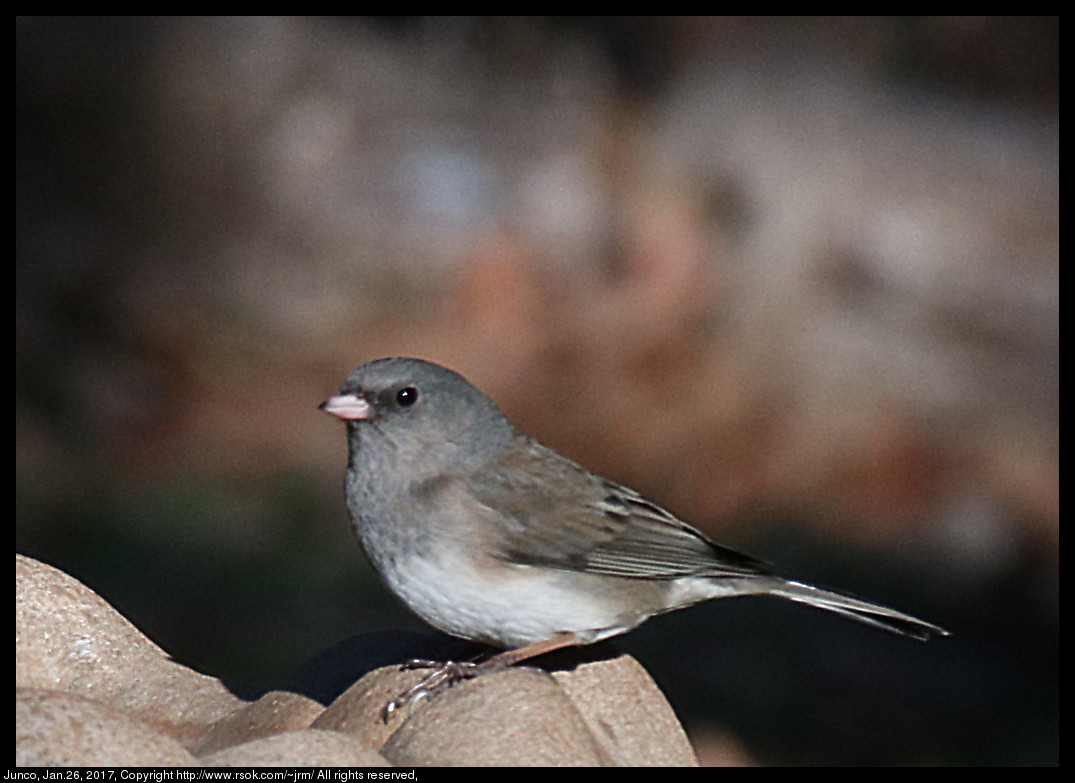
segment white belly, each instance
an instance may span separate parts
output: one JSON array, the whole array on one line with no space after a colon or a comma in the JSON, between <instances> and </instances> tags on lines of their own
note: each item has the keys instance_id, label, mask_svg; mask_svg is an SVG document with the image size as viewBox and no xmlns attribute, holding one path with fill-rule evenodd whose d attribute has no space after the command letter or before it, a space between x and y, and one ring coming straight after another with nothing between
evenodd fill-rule
<instances>
[{"instance_id":1,"label":"white belly","mask_svg":"<svg viewBox=\"0 0 1075 783\"><path fill-rule=\"evenodd\" d=\"M514 648L548 639L560 633L575 632L588 642L623 632L633 626L635 622L624 623L610 602L579 586L576 580L588 577L567 572L522 565L497 564L487 572L480 572L471 561L441 553L436 559L413 558L382 574L393 589L415 613L440 630L455 636Z\"/></svg>"}]
</instances>

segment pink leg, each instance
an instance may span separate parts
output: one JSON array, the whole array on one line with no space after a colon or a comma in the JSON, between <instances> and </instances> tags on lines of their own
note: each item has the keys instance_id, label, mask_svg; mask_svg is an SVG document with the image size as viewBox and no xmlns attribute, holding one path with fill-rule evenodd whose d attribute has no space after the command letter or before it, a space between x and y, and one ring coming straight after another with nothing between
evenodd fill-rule
<instances>
[{"instance_id":1,"label":"pink leg","mask_svg":"<svg viewBox=\"0 0 1075 783\"><path fill-rule=\"evenodd\" d=\"M422 698L428 698L462 680L471 679L486 674L504 670L522 661L560 649L580 644L575 633L564 633L542 641L519 648L502 652L479 664L471 662L448 662L441 664L425 661L415 661L408 665L413 668L415 664L436 666L435 670L425 677L413 687L402 693L385 706L382 717L386 723L393 713L405 704L411 707Z\"/></svg>"}]
</instances>

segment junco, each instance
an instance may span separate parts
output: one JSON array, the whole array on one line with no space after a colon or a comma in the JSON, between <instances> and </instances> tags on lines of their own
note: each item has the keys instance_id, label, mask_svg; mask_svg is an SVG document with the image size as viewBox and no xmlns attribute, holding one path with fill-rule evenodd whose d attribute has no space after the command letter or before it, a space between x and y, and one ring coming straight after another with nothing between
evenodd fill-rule
<instances>
[{"instance_id":1,"label":"junco","mask_svg":"<svg viewBox=\"0 0 1075 783\"><path fill-rule=\"evenodd\" d=\"M353 371L322 409L346 422L349 452L345 486L347 507L367 554L392 591L426 622L451 635L506 649L483 663L447 663L386 707L386 713L461 679L505 668L522 660L567 646L588 644L628 631L652 616L711 598L764 594L810 605L921 640L948 633L941 628L899 611L781 577L760 560L721 546L637 492L596 475L518 431L494 403L455 371L419 359L391 358L370 362Z\"/></svg>"}]
</instances>

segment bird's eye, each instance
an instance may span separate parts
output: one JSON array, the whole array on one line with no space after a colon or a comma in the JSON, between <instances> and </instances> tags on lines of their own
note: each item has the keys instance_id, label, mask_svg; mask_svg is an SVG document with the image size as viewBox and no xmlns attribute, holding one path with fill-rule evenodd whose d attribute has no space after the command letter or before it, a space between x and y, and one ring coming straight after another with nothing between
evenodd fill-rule
<instances>
[{"instance_id":1,"label":"bird's eye","mask_svg":"<svg viewBox=\"0 0 1075 783\"><path fill-rule=\"evenodd\" d=\"M411 386L400 389L397 393L396 398L398 404L404 407L408 407L414 404L418 399L418 390Z\"/></svg>"}]
</instances>

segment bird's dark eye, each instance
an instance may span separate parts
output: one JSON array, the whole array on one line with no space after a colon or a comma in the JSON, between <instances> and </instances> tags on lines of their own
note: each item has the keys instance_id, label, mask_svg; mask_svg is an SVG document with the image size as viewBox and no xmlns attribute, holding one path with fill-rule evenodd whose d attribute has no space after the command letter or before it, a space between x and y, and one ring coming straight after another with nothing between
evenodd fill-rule
<instances>
[{"instance_id":1,"label":"bird's dark eye","mask_svg":"<svg viewBox=\"0 0 1075 783\"><path fill-rule=\"evenodd\" d=\"M404 407L408 407L414 404L418 399L418 390L411 386L400 389L397 393L396 398L398 404Z\"/></svg>"}]
</instances>

